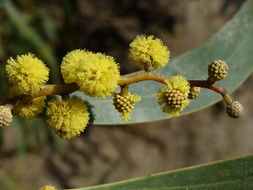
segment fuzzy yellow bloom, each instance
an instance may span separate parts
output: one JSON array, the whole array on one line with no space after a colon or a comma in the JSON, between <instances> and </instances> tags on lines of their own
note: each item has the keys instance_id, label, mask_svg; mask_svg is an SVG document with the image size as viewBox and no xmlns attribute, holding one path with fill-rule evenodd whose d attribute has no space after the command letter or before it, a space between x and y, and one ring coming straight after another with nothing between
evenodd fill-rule
<instances>
[{"instance_id":1,"label":"fuzzy yellow bloom","mask_svg":"<svg viewBox=\"0 0 253 190\"><path fill-rule=\"evenodd\" d=\"M183 77L179 75L172 77L167 81L167 85L166 87L162 87L158 93L157 92L158 103L162 105L163 105L162 109L164 113L174 116L180 115L179 114L179 112L183 110L189 103L188 95L190 91L190 86L188 81Z\"/></svg>"},{"instance_id":2,"label":"fuzzy yellow bloom","mask_svg":"<svg viewBox=\"0 0 253 190\"><path fill-rule=\"evenodd\" d=\"M61 66L61 70L63 78L65 83L69 84L74 82L79 86L81 91L92 97L105 97L110 95L115 89L118 85L117 83L120 77L118 64L115 61L113 57L109 56L99 53L95 53L83 50L73 50L66 55L63 59Z\"/></svg>"},{"instance_id":3,"label":"fuzzy yellow bloom","mask_svg":"<svg viewBox=\"0 0 253 190\"><path fill-rule=\"evenodd\" d=\"M43 85L48 81L49 70L41 60L37 58L34 54L29 53L16 57L18 58L14 59L12 57L7 60L6 69L8 79L11 85L15 86L15 87L17 94L31 94L35 93L40 90Z\"/></svg>"},{"instance_id":4,"label":"fuzzy yellow bloom","mask_svg":"<svg viewBox=\"0 0 253 190\"><path fill-rule=\"evenodd\" d=\"M61 71L64 82L68 84L72 83L76 83L77 79L77 72L79 72L79 69L80 65L85 64L85 57L88 52L89 51L78 49L76 50L74 50L68 53L67 54L63 59L61 65Z\"/></svg>"},{"instance_id":5,"label":"fuzzy yellow bloom","mask_svg":"<svg viewBox=\"0 0 253 190\"><path fill-rule=\"evenodd\" d=\"M141 97L137 95L132 94L124 95L125 96L115 93L114 92L113 97L114 97L113 102L114 105L116 110L121 113L122 113L122 119L125 120L130 120L131 118L131 113L134 108L136 102L139 102L141 99Z\"/></svg>"},{"instance_id":6,"label":"fuzzy yellow bloom","mask_svg":"<svg viewBox=\"0 0 253 190\"><path fill-rule=\"evenodd\" d=\"M42 187L38 190L57 190L54 186L48 185Z\"/></svg>"},{"instance_id":7,"label":"fuzzy yellow bloom","mask_svg":"<svg viewBox=\"0 0 253 190\"><path fill-rule=\"evenodd\" d=\"M74 98L73 99L69 99L65 100L57 99L52 100L48 103L48 107L46 113L48 117L48 123L51 128L56 131L56 132L60 137L65 139L69 139L78 135L84 130L88 123L89 119L89 114L87 105L83 103L84 102L80 99Z\"/></svg>"},{"instance_id":8,"label":"fuzzy yellow bloom","mask_svg":"<svg viewBox=\"0 0 253 190\"><path fill-rule=\"evenodd\" d=\"M155 69L162 67L163 67L168 63L170 55L170 52L160 39L153 37L155 36L150 36L138 35L133 42L130 43L129 56L134 62L136 65L143 69L147 70L151 67Z\"/></svg>"},{"instance_id":9,"label":"fuzzy yellow bloom","mask_svg":"<svg viewBox=\"0 0 253 190\"><path fill-rule=\"evenodd\" d=\"M41 96L43 97L34 98L31 102L27 103L21 103L14 107L12 111L13 111L13 115L14 114L18 117L24 119L33 119L37 117L40 113L42 113L45 106L45 102L46 96Z\"/></svg>"}]
</instances>

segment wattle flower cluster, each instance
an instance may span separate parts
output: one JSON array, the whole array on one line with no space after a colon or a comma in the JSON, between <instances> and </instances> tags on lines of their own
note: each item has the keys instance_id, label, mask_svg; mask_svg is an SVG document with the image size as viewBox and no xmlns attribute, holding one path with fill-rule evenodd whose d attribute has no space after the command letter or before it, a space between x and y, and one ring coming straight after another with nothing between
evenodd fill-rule
<instances>
[{"instance_id":1,"label":"wattle flower cluster","mask_svg":"<svg viewBox=\"0 0 253 190\"><path fill-rule=\"evenodd\" d=\"M63 59L61 66L61 70L64 81L66 84L75 83L80 87L80 90L89 96L94 97L107 97L118 87L117 83L120 77L118 64L115 61L113 57L109 56L99 53L95 53L84 50L75 50L68 53Z\"/></svg>"},{"instance_id":2,"label":"wattle flower cluster","mask_svg":"<svg viewBox=\"0 0 253 190\"><path fill-rule=\"evenodd\" d=\"M129 56L134 62L139 67L148 71L153 69L157 69L166 66L169 60L170 56L170 52L160 39L156 38L153 36L148 36L140 35L136 37L136 38L131 44L130 42Z\"/></svg>"},{"instance_id":3,"label":"wattle flower cluster","mask_svg":"<svg viewBox=\"0 0 253 190\"><path fill-rule=\"evenodd\" d=\"M55 99L51 101L48 103L48 107L46 113L48 117L48 123L51 128L55 130L60 137L65 139L69 139L78 135L82 132L83 132L88 123L89 119L89 114L87 105L80 99L75 98L77 99L66 99L68 100Z\"/></svg>"},{"instance_id":4,"label":"wattle flower cluster","mask_svg":"<svg viewBox=\"0 0 253 190\"><path fill-rule=\"evenodd\" d=\"M60 66L62 76L65 84L61 85L66 87L58 91L60 87L56 85L46 85L49 78L49 70L43 62L33 54L30 53L7 59L6 69L7 77L10 83L9 96L9 101L4 105L0 105L0 127L9 127L13 118L12 114L23 119L33 119L41 115L43 112L46 113L48 125L52 129L63 139L70 139L79 135L83 132L91 120L90 108L86 102L80 98L70 98L70 94L74 91L78 90L91 97L105 98L111 95L114 107L121 115L123 120L131 120L131 114L137 102L141 101L141 97L135 94L131 94L128 89L129 85L135 82L139 82L145 80L154 80L166 84L158 92L156 96L159 104L162 106L162 111L171 116L177 116L185 107L189 105L190 99L196 98L200 93L200 87L205 87L202 81L195 81L195 85L180 75L169 77L163 77L152 71L166 66L170 58L170 52L166 45L159 39L152 36L138 35L129 46L129 57L139 68L145 70L140 74L136 73L132 75L120 76L119 65L113 57L100 53L96 53L86 50L79 49L71 51L65 55ZM228 66L223 60L214 60L208 67L208 78L204 83L206 85L211 85L217 81L224 79L228 74ZM243 107L238 101L234 101L226 94L222 94L227 106L226 110L229 116L236 118L240 116L243 112ZM42 190L54 190L53 186L44 186ZM48 95L61 95L52 99L48 99ZM120 87L120 92L116 93L118 87ZM73 87L73 91L68 90Z\"/></svg>"},{"instance_id":5,"label":"wattle flower cluster","mask_svg":"<svg viewBox=\"0 0 253 190\"><path fill-rule=\"evenodd\" d=\"M7 76L12 88L12 92L16 95L27 94L34 94L43 88L43 85L48 81L49 77L49 70L41 60L37 58L34 54L29 53L19 56L17 56L16 59L11 58L7 60L6 68Z\"/></svg>"}]
</instances>

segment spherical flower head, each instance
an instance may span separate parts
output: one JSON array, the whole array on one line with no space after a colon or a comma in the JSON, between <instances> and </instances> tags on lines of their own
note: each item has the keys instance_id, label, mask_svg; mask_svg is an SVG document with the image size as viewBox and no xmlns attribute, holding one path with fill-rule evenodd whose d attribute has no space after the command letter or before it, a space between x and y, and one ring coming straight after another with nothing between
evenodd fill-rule
<instances>
[{"instance_id":1,"label":"spherical flower head","mask_svg":"<svg viewBox=\"0 0 253 190\"><path fill-rule=\"evenodd\" d=\"M11 111L12 107L11 105L1 105L0 108L0 128L2 128L9 127L11 123L13 118L12 113Z\"/></svg>"},{"instance_id":2,"label":"spherical flower head","mask_svg":"<svg viewBox=\"0 0 253 190\"><path fill-rule=\"evenodd\" d=\"M89 54L89 52L85 50L78 49L70 52L65 56L64 57L61 64L61 71L64 82L68 84L73 83L75 83L77 80L77 72L79 71L80 65L85 64L85 58L86 54Z\"/></svg>"},{"instance_id":3,"label":"spherical flower head","mask_svg":"<svg viewBox=\"0 0 253 190\"><path fill-rule=\"evenodd\" d=\"M170 51L168 49L160 39L153 37L155 36L150 36L138 35L133 42L130 43L129 56L132 59L136 65L143 69L148 70L151 68L156 69L162 67L163 67L168 63L170 55Z\"/></svg>"},{"instance_id":4,"label":"spherical flower head","mask_svg":"<svg viewBox=\"0 0 253 190\"><path fill-rule=\"evenodd\" d=\"M170 115L175 116L179 115L180 110L181 111L189 104L188 95L190 91L190 86L188 81L183 77L178 75L178 76L171 77L170 79L166 81L167 85L166 87L162 87L158 93L157 92L158 103L163 106L162 108L163 112Z\"/></svg>"},{"instance_id":5,"label":"spherical flower head","mask_svg":"<svg viewBox=\"0 0 253 190\"><path fill-rule=\"evenodd\" d=\"M54 186L48 185L42 187L38 190L57 190Z\"/></svg>"},{"instance_id":6,"label":"spherical flower head","mask_svg":"<svg viewBox=\"0 0 253 190\"><path fill-rule=\"evenodd\" d=\"M88 123L89 119L89 114L87 105L85 104L84 103L81 99L74 98L72 99L65 99L67 100L55 99L51 100L48 104L48 107L46 113L48 117L48 123L51 128L56 131L56 132L61 138L65 139L69 139L74 137L80 134L84 130Z\"/></svg>"},{"instance_id":7,"label":"spherical flower head","mask_svg":"<svg viewBox=\"0 0 253 190\"><path fill-rule=\"evenodd\" d=\"M199 96L201 88L199 87L190 87L190 91L188 95L189 100L190 99L194 99Z\"/></svg>"},{"instance_id":8,"label":"spherical flower head","mask_svg":"<svg viewBox=\"0 0 253 190\"><path fill-rule=\"evenodd\" d=\"M40 113L42 113L45 106L45 102L46 96L43 96L35 98L34 99L27 103L20 103L13 108L13 113L18 117L22 119L33 119L37 117Z\"/></svg>"},{"instance_id":9,"label":"spherical flower head","mask_svg":"<svg viewBox=\"0 0 253 190\"><path fill-rule=\"evenodd\" d=\"M131 94L130 93L127 95L122 95L115 93L114 92L113 97L114 97L113 102L114 105L116 110L121 113L122 113L122 119L125 120L130 120L131 118L131 113L134 108L136 102L139 102L141 99L141 97L137 95Z\"/></svg>"},{"instance_id":10,"label":"spherical flower head","mask_svg":"<svg viewBox=\"0 0 253 190\"><path fill-rule=\"evenodd\" d=\"M33 94L39 91L48 80L49 74L49 70L41 60L39 59L33 54L28 53L17 57L18 58L14 59L12 57L7 60L6 69L8 79L11 85L15 86L15 88L18 94Z\"/></svg>"},{"instance_id":11,"label":"spherical flower head","mask_svg":"<svg viewBox=\"0 0 253 190\"><path fill-rule=\"evenodd\" d=\"M208 72L209 78L207 79L211 82L215 82L223 79L226 77L227 77L228 73L228 66L225 61L220 60L216 60L214 61L208 65Z\"/></svg>"},{"instance_id":12,"label":"spherical flower head","mask_svg":"<svg viewBox=\"0 0 253 190\"><path fill-rule=\"evenodd\" d=\"M61 67L62 73L65 83L75 83L79 86L81 91L92 97L105 97L110 95L115 89L118 85L118 81L120 77L119 68L118 64L115 61L113 57L104 55L105 54L89 52L84 50L74 50L68 54L63 60Z\"/></svg>"},{"instance_id":13,"label":"spherical flower head","mask_svg":"<svg viewBox=\"0 0 253 190\"><path fill-rule=\"evenodd\" d=\"M226 110L227 114L231 117L234 118L238 118L244 113L244 109L241 103L237 101L233 101L231 104L227 105Z\"/></svg>"}]
</instances>

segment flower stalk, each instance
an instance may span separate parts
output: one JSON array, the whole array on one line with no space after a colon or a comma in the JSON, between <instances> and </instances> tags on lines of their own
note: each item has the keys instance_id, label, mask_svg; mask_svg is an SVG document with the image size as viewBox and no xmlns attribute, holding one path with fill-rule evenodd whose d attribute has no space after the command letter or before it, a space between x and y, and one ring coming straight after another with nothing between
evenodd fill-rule
<instances>
[{"instance_id":1,"label":"flower stalk","mask_svg":"<svg viewBox=\"0 0 253 190\"><path fill-rule=\"evenodd\" d=\"M54 95L68 95L74 92L79 90L79 88L76 84L72 83L73 84L62 84L58 85L50 84L44 85L44 88L32 95L19 95L15 97L0 100L0 105L9 104L15 105L19 102L28 102L35 98L43 96ZM170 78L168 77L155 72L147 72L144 71L132 74L122 75L118 81L118 85L121 86L128 86L131 84L149 80L157 82L164 84L166 84L166 82L165 81ZM209 89L223 96L227 94L227 90L224 88L211 84L210 84L208 80L188 80L188 83L189 81L191 87L200 87Z\"/></svg>"}]
</instances>

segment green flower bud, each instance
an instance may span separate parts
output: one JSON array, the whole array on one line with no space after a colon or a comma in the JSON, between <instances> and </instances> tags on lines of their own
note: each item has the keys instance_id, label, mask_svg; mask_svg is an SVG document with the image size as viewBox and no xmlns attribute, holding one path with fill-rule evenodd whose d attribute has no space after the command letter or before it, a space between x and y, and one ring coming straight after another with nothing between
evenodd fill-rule
<instances>
[{"instance_id":1,"label":"green flower bud","mask_svg":"<svg viewBox=\"0 0 253 190\"><path fill-rule=\"evenodd\" d=\"M226 110L227 114L231 117L234 118L238 118L244 113L244 109L241 103L237 101L233 101L232 103L227 105Z\"/></svg>"},{"instance_id":2,"label":"green flower bud","mask_svg":"<svg viewBox=\"0 0 253 190\"><path fill-rule=\"evenodd\" d=\"M228 75L228 66L225 62L225 61L220 60L216 60L214 61L208 65L208 72L209 78L207 79L211 82L215 82L223 79Z\"/></svg>"},{"instance_id":3,"label":"green flower bud","mask_svg":"<svg viewBox=\"0 0 253 190\"><path fill-rule=\"evenodd\" d=\"M184 106L185 102L188 101L187 98L188 97L179 90L177 89L170 89L172 90L167 90L166 94L165 95L166 99L167 97L167 104L170 105L171 108L182 108L180 107Z\"/></svg>"},{"instance_id":4,"label":"green flower bud","mask_svg":"<svg viewBox=\"0 0 253 190\"><path fill-rule=\"evenodd\" d=\"M114 96L113 103L115 107L115 108L118 112L122 113L122 119L125 120L129 120L131 119L130 114L132 111L134 107L135 103L136 102L140 101L141 98L139 96L130 94L122 96L123 95L117 94L115 92Z\"/></svg>"},{"instance_id":5,"label":"green flower bud","mask_svg":"<svg viewBox=\"0 0 253 190\"><path fill-rule=\"evenodd\" d=\"M188 95L189 100L190 99L194 99L198 96L199 96L201 88L199 87L190 87L190 91Z\"/></svg>"}]
</instances>

